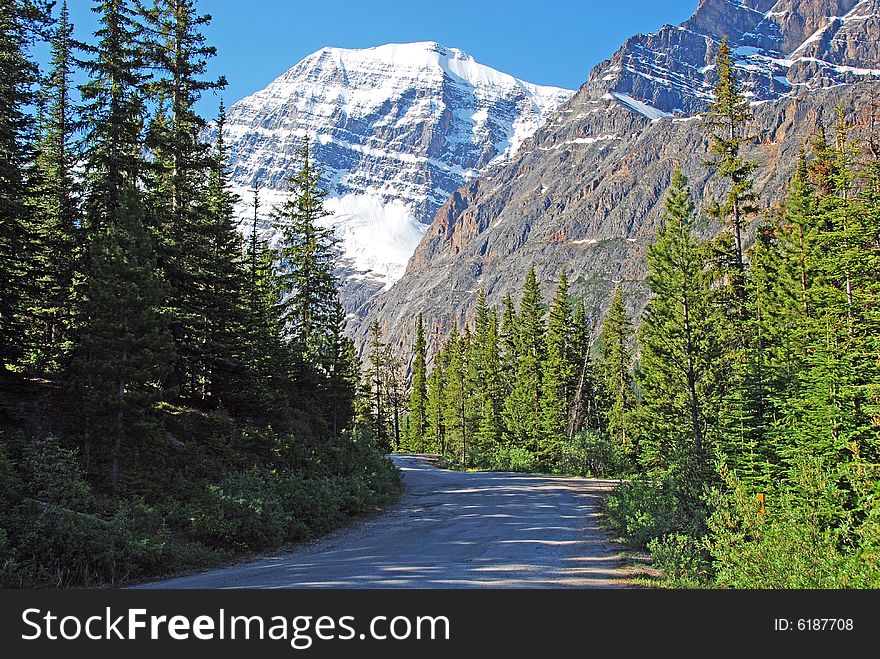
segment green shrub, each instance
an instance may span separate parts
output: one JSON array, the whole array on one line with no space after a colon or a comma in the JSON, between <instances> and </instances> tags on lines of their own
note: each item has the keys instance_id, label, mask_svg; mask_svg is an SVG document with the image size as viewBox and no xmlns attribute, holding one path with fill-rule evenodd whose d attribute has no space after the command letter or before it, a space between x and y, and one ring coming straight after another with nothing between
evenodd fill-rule
<instances>
[{"instance_id":1,"label":"green shrub","mask_svg":"<svg viewBox=\"0 0 880 659\"><path fill-rule=\"evenodd\" d=\"M93 497L80 466L77 451L62 447L54 436L43 439L34 439L26 446L23 467L28 495L35 499L76 510L86 510L93 504Z\"/></svg>"},{"instance_id":2,"label":"green shrub","mask_svg":"<svg viewBox=\"0 0 880 659\"><path fill-rule=\"evenodd\" d=\"M566 441L561 444L560 459L560 469L565 473L602 478L623 475L630 469L630 462L623 449L606 433L594 430L587 430L579 433L570 441Z\"/></svg>"},{"instance_id":3,"label":"green shrub","mask_svg":"<svg viewBox=\"0 0 880 659\"><path fill-rule=\"evenodd\" d=\"M492 469L496 471L505 471L527 473L534 472L537 466L537 461L535 455L530 451L524 448L515 446L502 446L497 449L494 455L492 465Z\"/></svg>"},{"instance_id":4,"label":"green shrub","mask_svg":"<svg viewBox=\"0 0 880 659\"><path fill-rule=\"evenodd\" d=\"M710 537L709 548L715 560L717 571L716 585L737 588L859 588L880 586L876 556L869 545L859 542L860 532L871 518L870 513L860 527L854 527L853 521L842 505L844 498L836 483L836 478L817 465L800 465L795 472L793 485L767 494L763 513L756 502L755 493L749 491L732 474L725 472L726 489L714 491L712 500L714 511L709 520Z\"/></svg>"},{"instance_id":5,"label":"green shrub","mask_svg":"<svg viewBox=\"0 0 880 659\"><path fill-rule=\"evenodd\" d=\"M674 499L669 496L662 484L656 484L643 480L630 480L620 484L606 497L605 512L610 525L628 544L644 548L651 540L675 531L676 508Z\"/></svg>"},{"instance_id":6,"label":"green shrub","mask_svg":"<svg viewBox=\"0 0 880 659\"><path fill-rule=\"evenodd\" d=\"M654 565L662 571L665 583L670 586L677 588L694 588L707 586L711 579L711 562L704 544L699 540L685 534L675 533L659 538L655 538L648 543L647 548L651 553Z\"/></svg>"}]
</instances>

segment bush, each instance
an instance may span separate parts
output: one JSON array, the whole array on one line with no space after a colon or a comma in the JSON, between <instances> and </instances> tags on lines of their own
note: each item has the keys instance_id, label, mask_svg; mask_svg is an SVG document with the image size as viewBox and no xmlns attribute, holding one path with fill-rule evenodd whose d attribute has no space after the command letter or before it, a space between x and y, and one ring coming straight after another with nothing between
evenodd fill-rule
<instances>
[{"instance_id":1,"label":"bush","mask_svg":"<svg viewBox=\"0 0 880 659\"><path fill-rule=\"evenodd\" d=\"M669 496L662 485L643 480L630 480L620 484L606 497L605 512L610 525L629 544L644 549L651 540L675 531L676 508L674 499Z\"/></svg>"},{"instance_id":2,"label":"bush","mask_svg":"<svg viewBox=\"0 0 880 659\"><path fill-rule=\"evenodd\" d=\"M527 473L534 472L537 466L537 461L535 455L530 451L524 448L515 446L502 446L497 449L493 457L492 469L496 471L505 471Z\"/></svg>"},{"instance_id":3,"label":"bush","mask_svg":"<svg viewBox=\"0 0 880 659\"><path fill-rule=\"evenodd\" d=\"M560 469L565 473L602 478L623 475L630 469L630 462L623 449L606 433L594 430L587 430L579 433L570 441L563 442L561 446L560 461Z\"/></svg>"},{"instance_id":4,"label":"bush","mask_svg":"<svg viewBox=\"0 0 880 659\"><path fill-rule=\"evenodd\" d=\"M749 492L732 474L724 472L727 489L713 492L714 511L709 520L710 537L709 548L716 562L718 586L738 588L859 588L880 586L875 556L870 547L858 543L858 533L851 532L853 522L840 504L844 497L832 476L816 465L801 465L795 472L793 486L767 495L765 510L761 513L753 492Z\"/></svg>"},{"instance_id":5,"label":"bush","mask_svg":"<svg viewBox=\"0 0 880 659\"><path fill-rule=\"evenodd\" d=\"M654 565L662 571L665 583L670 586L677 588L694 588L707 586L711 579L711 562L705 547L701 541L688 535L676 533L651 540L647 546L652 556Z\"/></svg>"}]
</instances>

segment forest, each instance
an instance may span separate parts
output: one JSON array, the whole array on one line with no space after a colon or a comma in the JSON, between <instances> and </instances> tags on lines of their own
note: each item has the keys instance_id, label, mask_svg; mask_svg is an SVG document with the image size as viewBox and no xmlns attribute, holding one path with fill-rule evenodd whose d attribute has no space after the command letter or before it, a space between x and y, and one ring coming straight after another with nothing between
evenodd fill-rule
<instances>
[{"instance_id":1,"label":"forest","mask_svg":"<svg viewBox=\"0 0 880 659\"><path fill-rule=\"evenodd\" d=\"M212 123L195 109L203 97L220 93L227 81L206 74L215 51L203 34L212 18L197 11L195 0L92 0L100 28L84 41L73 29L65 1L6 0L0 11L0 587L106 586L228 562L246 554L316 537L391 502L401 490L400 473L384 455L390 451L438 454L445 467L561 474L620 479L605 503L605 522L635 551L648 551L661 574L648 583L667 587L800 588L880 587L880 107L839 115L805 143L784 199L758 199L754 178L757 165L744 156L751 116L725 41L718 52L715 97L702 119L717 198L699 209L679 168L669 178L662 226L647 254L647 307L636 317L638 291L617 283L603 318L576 295L563 268L553 282L539 281L534 267L497 309L480 290L475 317L440 340L440 329L414 318L412 349L397 352L375 322L361 356L346 332L346 314L338 298L338 243L324 221L326 191L308 139L302 141L286 202L269 210L276 240L271 246L258 229L261 197L240 201L231 191L222 101ZM253 222L243 225L234 208L243 201L253 205ZM51 52L45 64L34 54L42 46Z\"/></svg>"},{"instance_id":2,"label":"forest","mask_svg":"<svg viewBox=\"0 0 880 659\"><path fill-rule=\"evenodd\" d=\"M428 367L428 338L422 317L415 323L409 398L403 396L401 363L395 364L376 324L369 351L377 433L404 451L437 452L455 467L623 478L606 503L606 522L631 546L648 550L669 587L847 588L880 586L880 179L880 118L877 106L857 118L839 109L836 124L820 128L802 150L785 198L760 204L752 181L756 165L743 157L751 112L733 69L730 49L725 40L717 57L718 83L703 125L712 150L706 157L721 194L702 209L697 209L680 168L673 173L666 195L663 224L646 257L649 300L639 319L628 315L624 287L618 285L595 337L597 321L571 291L564 268L559 274L552 300L543 300L533 266L521 291L508 292L502 309L490 308L481 290L473 323L453 330ZM710 221L723 228L714 238L702 238Z\"/></svg>"},{"instance_id":3,"label":"forest","mask_svg":"<svg viewBox=\"0 0 880 659\"><path fill-rule=\"evenodd\" d=\"M362 395L360 369L337 292L335 237L319 222L325 215L321 174L304 140L298 170L289 177L289 199L271 212L279 243L271 249L255 230L242 238L229 185L222 102L212 127L195 109L201 97L221 91L227 81L206 77L207 63L216 53L203 36L211 17L197 13L194 0L94 0L100 28L85 42L75 34L65 1L11 0L0 4L0 447L0 587L59 587L109 585L225 562L246 553L311 538L383 506L400 492L399 475L372 434L371 412ZM38 45L50 48L49 66L39 67L34 52Z\"/></svg>"}]
</instances>

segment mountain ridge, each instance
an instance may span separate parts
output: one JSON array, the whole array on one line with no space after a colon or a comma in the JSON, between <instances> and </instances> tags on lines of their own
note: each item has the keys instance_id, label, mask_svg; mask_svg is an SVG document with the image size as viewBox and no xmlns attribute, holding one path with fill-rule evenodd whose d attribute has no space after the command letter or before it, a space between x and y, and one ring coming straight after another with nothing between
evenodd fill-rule
<instances>
[{"instance_id":1,"label":"mountain ridge","mask_svg":"<svg viewBox=\"0 0 880 659\"><path fill-rule=\"evenodd\" d=\"M462 50L430 41L407 44L387 44L366 49L322 48L301 60L263 89L235 103L227 112L226 135L230 150L230 178L242 200L237 211L247 232L253 217L251 188L261 189L264 209L269 209L286 195L286 177L297 169L295 150L304 136L311 137L314 160L325 170L324 183L330 194L326 204L342 243L342 299L354 319L374 294L399 278L427 223L455 189L489 167L507 160L544 121L549 113L575 92L529 83L481 64ZM260 216L263 237L273 239L267 212Z\"/></svg>"},{"instance_id":2,"label":"mountain ridge","mask_svg":"<svg viewBox=\"0 0 880 659\"><path fill-rule=\"evenodd\" d=\"M630 37L616 53L593 69L584 85L523 146L514 159L459 188L439 212L415 252L401 281L377 299L373 310L355 332L360 346L366 341L366 326L377 320L393 346L403 348L411 341L412 321L421 311L439 341L454 323L460 325L472 318L477 291L483 287L491 304L499 304L508 289L515 293L533 263L548 297L560 268L566 267L574 293L584 295L597 323L611 290L618 284L627 289L631 313L638 313L644 301L645 250L659 227L663 196L674 164L684 167L698 205L719 191L704 165L710 154L698 114L705 109L717 45L730 32L737 74L756 114L749 130L757 139L746 147L745 156L757 162L756 189L763 200L779 199L801 146L816 126L831 123L838 102L853 116L865 111L880 92L880 45L860 39L863 31L880 25L877 0L823 0L737 3L730 0L702 0L693 16L677 28L667 25L654 34ZM804 57L775 63L782 53L745 45L756 41L755 26L775 24L779 31L761 28L764 40L801 51ZM798 84L802 58L816 75ZM762 66L768 62L785 70L787 86L777 79L777 69ZM711 35L684 28L708 26L716 31ZM719 229L705 220L705 235ZM832 37L853 43L835 46ZM649 57L646 44L658 47ZM814 35L835 35L824 40Z\"/></svg>"}]
</instances>

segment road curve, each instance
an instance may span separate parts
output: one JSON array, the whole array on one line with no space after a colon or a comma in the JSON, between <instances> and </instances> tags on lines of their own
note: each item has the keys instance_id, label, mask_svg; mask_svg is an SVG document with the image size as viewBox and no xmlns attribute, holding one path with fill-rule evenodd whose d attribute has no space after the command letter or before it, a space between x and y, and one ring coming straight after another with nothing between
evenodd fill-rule
<instances>
[{"instance_id":1,"label":"road curve","mask_svg":"<svg viewBox=\"0 0 880 659\"><path fill-rule=\"evenodd\" d=\"M382 515L290 552L280 553L217 570L144 584L140 588L484 588L621 587L626 573L617 555L619 549L599 526L597 505L611 485L608 481L489 472L455 472L435 468L426 456L393 456L393 460L403 471L406 490L401 500Z\"/></svg>"}]
</instances>

